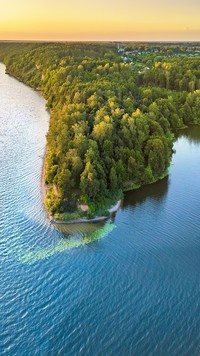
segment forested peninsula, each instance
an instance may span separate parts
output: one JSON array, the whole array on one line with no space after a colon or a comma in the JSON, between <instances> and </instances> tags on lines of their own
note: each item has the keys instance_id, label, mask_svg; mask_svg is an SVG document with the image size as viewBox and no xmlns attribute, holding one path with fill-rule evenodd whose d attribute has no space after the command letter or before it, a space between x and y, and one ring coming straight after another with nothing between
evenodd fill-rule
<instances>
[{"instance_id":1,"label":"forested peninsula","mask_svg":"<svg viewBox=\"0 0 200 356\"><path fill-rule=\"evenodd\" d=\"M174 132L190 124L200 124L200 43L194 43L65 43L18 43L0 42L0 59L6 66L7 72L31 87L42 92L50 112L50 120L45 161L45 183L48 188L44 203L54 219L71 220L83 217L91 218L108 214L108 208L121 198L124 191L134 189L162 178L167 174L173 150Z\"/></svg>"}]
</instances>

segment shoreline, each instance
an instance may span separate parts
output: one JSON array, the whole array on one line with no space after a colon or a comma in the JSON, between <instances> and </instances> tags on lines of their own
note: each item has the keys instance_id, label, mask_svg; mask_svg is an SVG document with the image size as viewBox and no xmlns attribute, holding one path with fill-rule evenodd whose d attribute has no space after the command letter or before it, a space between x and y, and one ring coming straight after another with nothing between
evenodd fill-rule
<instances>
[{"instance_id":1,"label":"shoreline","mask_svg":"<svg viewBox=\"0 0 200 356\"><path fill-rule=\"evenodd\" d=\"M50 220L51 221L53 217L52 217L48 211L48 210L45 204L45 198L48 192L48 188L46 184L45 183L45 162L47 147L45 144L44 155L43 153L42 164L41 181L41 188L42 202L45 212L47 215L47 216Z\"/></svg>"},{"instance_id":2,"label":"shoreline","mask_svg":"<svg viewBox=\"0 0 200 356\"><path fill-rule=\"evenodd\" d=\"M95 223L107 220L112 216L112 214L116 213L119 209L121 205L121 200L118 200L116 204L112 206L108 209L109 215L110 216L97 216L91 219L83 218L76 219L67 221L68 220L62 220L54 219L52 216L51 221L51 222L55 224L70 224L87 223Z\"/></svg>"}]
</instances>

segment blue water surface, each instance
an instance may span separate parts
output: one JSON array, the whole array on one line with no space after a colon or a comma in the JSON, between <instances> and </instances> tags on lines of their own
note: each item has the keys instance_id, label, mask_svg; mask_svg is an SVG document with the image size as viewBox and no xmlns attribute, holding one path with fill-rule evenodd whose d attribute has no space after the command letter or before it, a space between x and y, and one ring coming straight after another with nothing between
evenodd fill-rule
<instances>
[{"instance_id":1,"label":"blue water surface","mask_svg":"<svg viewBox=\"0 0 200 356\"><path fill-rule=\"evenodd\" d=\"M0 64L0 321L0 355L18 355L22 356L45 355L200 355L200 183L200 127L192 127L180 134L175 145L176 150L168 177L157 183L126 194L121 208L115 217L106 223L98 225L84 225L63 229L52 225L47 217L42 204L41 183L41 175L46 133L48 129L49 116L45 108L45 102L39 94L5 74L5 67Z\"/></svg>"}]
</instances>

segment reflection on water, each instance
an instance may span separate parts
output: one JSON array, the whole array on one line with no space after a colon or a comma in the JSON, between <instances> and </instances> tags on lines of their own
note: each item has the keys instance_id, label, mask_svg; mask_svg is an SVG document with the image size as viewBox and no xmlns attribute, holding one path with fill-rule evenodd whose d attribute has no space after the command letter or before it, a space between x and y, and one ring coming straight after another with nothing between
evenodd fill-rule
<instances>
[{"instance_id":1,"label":"reflection on water","mask_svg":"<svg viewBox=\"0 0 200 356\"><path fill-rule=\"evenodd\" d=\"M189 127L183 130L178 130L175 135L177 139L185 137L189 143L192 144L200 145L200 133L199 126L195 125L190 125Z\"/></svg>"},{"instance_id":2,"label":"reflection on water","mask_svg":"<svg viewBox=\"0 0 200 356\"><path fill-rule=\"evenodd\" d=\"M147 185L144 186L136 190L134 190L127 192L126 193L122 203L122 209L126 208L127 207L134 207L135 205L144 203L147 199L152 199L158 202L163 200L167 193L169 184L170 184L170 180L168 176L163 179L153 184Z\"/></svg>"},{"instance_id":3,"label":"reflection on water","mask_svg":"<svg viewBox=\"0 0 200 356\"><path fill-rule=\"evenodd\" d=\"M88 223L66 224L54 224L55 229L60 232L64 239L65 238L70 236L76 234L84 236L86 234L92 233L97 230L103 228L105 224L105 221L100 221L102 222L92 223Z\"/></svg>"}]
</instances>

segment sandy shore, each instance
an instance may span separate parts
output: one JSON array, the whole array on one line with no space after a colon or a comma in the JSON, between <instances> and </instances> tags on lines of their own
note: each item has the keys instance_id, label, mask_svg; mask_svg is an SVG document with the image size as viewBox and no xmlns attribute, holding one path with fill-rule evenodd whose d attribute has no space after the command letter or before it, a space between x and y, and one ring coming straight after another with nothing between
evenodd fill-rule
<instances>
[{"instance_id":1,"label":"sandy shore","mask_svg":"<svg viewBox=\"0 0 200 356\"><path fill-rule=\"evenodd\" d=\"M121 205L121 201L120 199L117 203L110 208L108 210L110 214L114 213L118 211Z\"/></svg>"}]
</instances>

